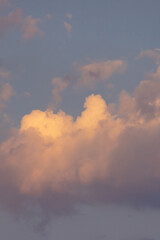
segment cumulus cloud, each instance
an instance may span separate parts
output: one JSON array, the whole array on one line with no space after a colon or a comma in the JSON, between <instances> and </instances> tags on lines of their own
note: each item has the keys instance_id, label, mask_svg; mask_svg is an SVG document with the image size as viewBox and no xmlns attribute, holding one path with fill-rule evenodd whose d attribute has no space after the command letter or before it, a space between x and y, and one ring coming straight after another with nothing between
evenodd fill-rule
<instances>
[{"instance_id":1,"label":"cumulus cloud","mask_svg":"<svg viewBox=\"0 0 160 240\"><path fill-rule=\"evenodd\" d=\"M23 33L23 38L24 40L28 40L36 36L37 35L42 36L44 34L38 26L38 23L42 22L42 19L38 18L34 18L31 16L26 17L23 21L23 22L21 26L21 30Z\"/></svg>"},{"instance_id":2,"label":"cumulus cloud","mask_svg":"<svg viewBox=\"0 0 160 240\"><path fill-rule=\"evenodd\" d=\"M6 16L0 16L0 37L1 37L6 34L11 30L16 27L21 23L22 17L22 10L20 8L16 8L15 10L11 12Z\"/></svg>"},{"instance_id":3,"label":"cumulus cloud","mask_svg":"<svg viewBox=\"0 0 160 240\"><path fill-rule=\"evenodd\" d=\"M66 22L64 22L64 26L66 30L68 35L70 35L71 31L72 31L72 27L70 23Z\"/></svg>"},{"instance_id":4,"label":"cumulus cloud","mask_svg":"<svg viewBox=\"0 0 160 240\"><path fill-rule=\"evenodd\" d=\"M156 71L157 72L150 73L147 75L147 79L140 82L139 86L136 87L132 95L133 96L128 95L125 91L123 91L120 97L120 113L127 115L133 118L133 117L137 117L137 115L143 119L144 118L151 118L155 117L159 115L160 107L160 67L159 65Z\"/></svg>"},{"instance_id":5,"label":"cumulus cloud","mask_svg":"<svg viewBox=\"0 0 160 240\"><path fill-rule=\"evenodd\" d=\"M80 115L75 119L61 110L56 113L48 109L47 111L34 110L22 118L20 127L14 133L14 134L0 145L0 204L9 210L21 214L32 209L40 209L45 216L56 214L63 214L70 213L75 210L78 204L92 203L103 204L112 203L121 204L125 204L136 207L160 207L160 150L159 146L160 138L160 119L159 96L159 66L157 71L148 75L148 79L143 81L138 85L131 96L126 91L121 93L118 110L115 114L111 113L109 108L102 96L93 94L86 98L84 105L84 109ZM57 84L57 92L62 90L67 86L62 84L62 79L54 79L52 83ZM148 108L150 105L153 109Z\"/></svg>"},{"instance_id":6,"label":"cumulus cloud","mask_svg":"<svg viewBox=\"0 0 160 240\"><path fill-rule=\"evenodd\" d=\"M87 187L95 181L104 180L106 177L107 162L104 161L108 153L108 149L102 148L107 144L109 149L113 147L114 140L121 129L121 125L118 119L113 122L108 110L104 100L98 95L92 95L86 99L85 105L85 109L75 122L72 117L67 115L61 111L56 114L50 111L43 112L38 110L33 111L31 114L27 115L22 119L21 126L16 135L12 137L7 141L1 144L0 150L1 154L0 163L1 166L0 171L2 181L0 185L1 194L0 201L10 209L17 210L18 207L23 206L29 201L38 205L49 212L61 213L70 212L73 208L75 202L83 200L87 197ZM98 134L99 130L103 128L104 120L108 123L105 127L107 133L106 142L101 144L102 136ZM99 140L98 149L96 146L97 144L96 139L99 135ZM12 191L14 196L11 199Z\"/></svg>"},{"instance_id":7,"label":"cumulus cloud","mask_svg":"<svg viewBox=\"0 0 160 240\"><path fill-rule=\"evenodd\" d=\"M79 79L78 84L79 86L83 86L92 87L95 83L107 81L106 80L114 74L119 72L123 72L125 70L126 66L126 64L121 60L114 60L112 61L105 61L95 62L82 66L79 67L80 78Z\"/></svg>"}]
</instances>

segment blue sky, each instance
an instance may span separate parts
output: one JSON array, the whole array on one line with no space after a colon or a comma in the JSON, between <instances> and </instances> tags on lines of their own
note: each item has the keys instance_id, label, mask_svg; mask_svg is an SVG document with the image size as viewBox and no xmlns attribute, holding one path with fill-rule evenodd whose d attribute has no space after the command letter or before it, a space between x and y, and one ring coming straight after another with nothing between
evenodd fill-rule
<instances>
[{"instance_id":1,"label":"blue sky","mask_svg":"<svg viewBox=\"0 0 160 240\"><path fill-rule=\"evenodd\" d=\"M160 197L159 151L160 91L160 34L159 30L160 16L160 0L139 0L132 1L124 0L80 0L29 1L19 0L0 0L0 134L0 174L1 178L0 191L0 203L1 207L0 218L0 227L1 235L4 240L13 239L32 240L43 239L53 239L62 240L66 239L103 240L158 240L160 236L158 223L160 219L159 205ZM45 232L36 230L38 221L43 225L43 221L48 221Z\"/></svg>"}]
</instances>

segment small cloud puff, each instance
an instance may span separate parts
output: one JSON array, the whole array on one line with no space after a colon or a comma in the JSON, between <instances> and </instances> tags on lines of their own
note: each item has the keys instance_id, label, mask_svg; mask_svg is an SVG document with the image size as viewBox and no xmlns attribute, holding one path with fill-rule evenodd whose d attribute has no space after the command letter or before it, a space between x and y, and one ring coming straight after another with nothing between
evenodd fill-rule
<instances>
[{"instance_id":1,"label":"small cloud puff","mask_svg":"<svg viewBox=\"0 0 160 240\"><path fill-rule=\"evenodd\" d=\"M71 31L72 31L72 27L70 23L66 22L64 22L64 26L66 30L68 35L70 35Z\"/></svg>"},{"instance_id":2,"label":"small cloud puff","mask_svg":"<svg viewBox=\"0 0 160 240\"><path fill-rule=\"evenodd\" d=\"M72 13L67 13L66 16L68 19L72 19Z\"/></svg>"}]
</instances>

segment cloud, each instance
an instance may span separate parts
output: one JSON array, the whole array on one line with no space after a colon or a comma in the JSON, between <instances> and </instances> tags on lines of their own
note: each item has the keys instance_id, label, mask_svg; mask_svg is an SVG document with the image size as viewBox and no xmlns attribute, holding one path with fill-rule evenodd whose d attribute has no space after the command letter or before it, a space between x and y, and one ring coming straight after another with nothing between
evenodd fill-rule
<instances>
[{"instance_id":1,"label":"cloud","mask_svg":"<svg viewBox=\"0 0 160 240\"><path fill-rule=\"evenodd\" d=\"M38 110L33 111L31 114L27 115L22 119L21 126L17 133L5 142L1 144L0 150L1 154L0 163L0 173L3 180L0 184L0 202L5 205L11 211L18 211L19 208L26 209L25 207L28 201L32 204L38 204L46 213L66 213L73 210L74 202L81 202L80 198L85 199L85 189L96 180L104 179L105 175L105 170L104 155L103 146L99 145L101 152L99 156L99 151L95 146L97 145L96 140L97 132L101 126L101 122L106 120L108 123L107 129L108 133L106 141L113 138L118 133L118 129L114 132L114 136L110 136L111 130L119 126L119 122L115 121L114 126L112 123L112 118L109 114L104 100L98 95L96 96L92 95L86 99L85 105L85 109L75 122L71 116L70 116L61 111L56 114L50 111L43 112ZM110 141L108 147L112 144Z\"/></svg>"},{"instance_id":2,"label":"cloud","mask_svg":"<svg viewBox=\"0 0 160 240\"><path fill-rule=\"evenodd\" d=\"M158 48L152 50L150 49L143 51L141 51L137 58L139 59L142 58L147 58L145 57L153 59L159 66L160 62L160 49Z\"/></svg>"},{"instance_id":3,"label":"cloud","mask_svg":"<svg viewBox=\"0 0 160 240\"><path fill-rule=\"evenodd\" d=\"M95 85L95 83L107 81L106 80L114 74L119 72L123 72L125 70L126 66L126 64L121 60L114 60L112 61L107 61L93 62L93 63L82 66L79 67L80 79L79 77L78 85L80 86L84 86L91 87Z\"/></svg>"},{"instance_id":4,"label":"cloud","mask_svg":"<svg viewBox=\"0 0 160 240\"><path fill-rule=\"evenodd\" d=\"M11 12L6 16L0 16L0 37L4 36L6 34L14 28L18 26L21 22L22 18L22 10L20 8L16 8L15 10Z\"/></svg>"},{"instance_id":5,"label":"cloud","mask_svg":"<svg viewBox=\"0 0 160 240\"><path fill-rule=\"evenodd\" d=\"M53 103L53 107L55 107L56 108L61 101L61 98L60 93L61 93L67 88L68 84L69 84L67 80L64 81L62 78L57 77L57 78L52 79L52 84L54 87L52 91L53 101L54 101Z\"/></svg>"},{"instance_id":6,"label":"cloud","mask_svg":"<svg viewBox=\"0 0 160 240\"><path fill-rule=\"evenodd\" d=\"M3 79L9 78L11 75L11 73L10 72L6 72L4 69L0 68L0 77L1 81Z\"/></svg>"},{"instance_id":7,"label":"cloud","mask_svg":"<svg viewBox=\"0 0 160 240\"><path fill-rule=\"evenodd\" d=\"M4 71L1 67L0 72L0 110L4 108L6 104L14 93L12 86L8 83L7 84L4 80L10 77L11 73L10 75L10 72L8 72Z\"/></svg>"},{"instance_id":8,"label":"cloud","mask_svg":"<svg viewBox=\"0 0 160 240\"><path fill-rule=\"evenodd\" d=\"M85 65L80 66L75 62L73 63L74 69L74 74L67 75L62 78L61 77L55 78L55 81L61 82L61 85L63 82L63 87L67 82L67 86L71 83L75 89L82 87L86 87L91 88L95 87L97 83L103 83L108 80L111 76L117 73L121 73L125 71L126 67L126 63L122 60L110 60L106 61L103 61L95 62ZM113 84L109 82L106 86L111 89L112 87L113 89ZM65 89L66 88L62 89L65 90Z\"/></svg>"},{"instance_id":9,"label":"cloud","mask_svg":"<svg viewBox=\"0 0 160 240\"><path fill-rule=\"evenodd\" d=\"M20 126L7 140L1 143L0 148L0 204L9 211L20 214L27 212L39 210L43 216L50 217L55 214L68 214L73 212L79 204L122 204L134 207L149 207L160 208L160 160L159 162L160 151L159 145L160 139L160 111L158 99L159 99L159 66L155 72L150 73L147 80L143 80L136 88L131 95L123 91L121 94L116 114L111 113L109 107L102 96L93 94L86 98L84 105L84 109L80 115L75 119L61 110L56 113L48 109L46 111L34 110L22 118ZM58 93L66 87L61 79L57 78L52 81L56 86ZM147 106L154 108L146 111Z\"/></svg>"},{"instance_id":10,"label":"cloud","mask_svg":"<svg viewBox=\"0 0 160 240\"><path fill-rule=\"evenodd\" d=\"M21 30L23 33L23 39L25 40L29 40L34 37L38 35L41 36L43 36L44 33L40 29L38 26L38 23L42 22L42 19L38 18L34 18L31 16L26 17L23 21L23 22L21 26Z\"/></svg>"},{"instance_id":11,"label":"cloud","mask_svg":"<svg viewBox=\"0 0 160 240\"><path fill-rule=\"evenodd\" d=\"M70 35L72 30L72 27L70 23L66 22L64 22L64 26L66 30L68 35Z\"/></svg>"},{"instance_id":12,"label":"cloud","mask_svg":"<svg viewBox=\"0 0 160 240\"><path fill-rule=\"evenodd\" d=\"M10 5L10 1L8 0L0 0L0 8L2 8Z\"/></svg>"},{"instance_id":13,"label":"cloud","mask_svg":"<svg viewBox=\"0 0 160 240\"><path fill-rule=\"evenodd\" d=\"M25 96L30 97L31 95L31 93L26 91L24 93Z\"/></svg>"},{"instance_id":14,"label":"cloud","mask_svg":"<svg viewBox=\"0 0 160 240\"><path fill-rule=\"evenodd\" d=\"M139 86L136 87L132 95L133 96L128 95L127 93L123 91L120 97L120 109L119 109L121 114L127 115L133 118L137 117L138 116L142 118L150 118L150 119L157 116L157 113L159 116L160 104L160 66L158 66L156 72L150 73L147 76L148 79L144 80L140 82Z\"/></svg>"},{"instance_id":15,"label":"cloud","mask_svg":"<svg viewBox=\"0 0 160 240\"><path fill-rule=\"evenodd\" d=\"M68 19L72 19L72 13L67 13L66 16Z\"/></svg>"},{"instance_id":16,"label":"cloud","mask_svg":"<svg viewBox=\"0 0 160 240\"><path fill-rule=\"evenodd\" d=\"M24 19L22 19L22 17L23 13L21 8L16 8L15 10L11 12L6 16L0 16L0 37L4 36L6 34L15 28L18 28L23 34L22 38L26 41L31 39L39 35L39 36L43 36L44 34L44 32L40 29L38 25L39 23L44 21L44 19L36 18L31 17L33 16L28 16ZM46 19L50 19L52 15L48 14L46 15ZM0 8L2 3L6 3L2 1L1 3L0 1ZM7 4L7 1L6 2Z\"/></svg>"},{"instance_id":17,"label":"cloud","mask_svg":"<svg viewBox=\"0 0 160 240\"><path fill-rule=\"evenodd\" d=\"M52 17L52 15L48 13L45 18L47 19L51 19Z\"/></svg>"}]
</instances>

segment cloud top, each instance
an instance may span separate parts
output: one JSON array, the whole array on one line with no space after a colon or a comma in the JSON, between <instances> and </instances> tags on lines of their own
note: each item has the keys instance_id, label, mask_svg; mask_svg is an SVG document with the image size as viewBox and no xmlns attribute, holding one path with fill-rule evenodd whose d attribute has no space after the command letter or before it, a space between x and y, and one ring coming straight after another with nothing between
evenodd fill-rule
<instances>
[{"instance_id":1,"label":"cloud top","mask_svg":"<svg viewBox=\"0 0 160 240\"><path fill-rule=\"evenodd\" d=\"M0 205L12 212L22 214L26 213L31 210L39 209L41 213L48 217L54 214L64 214L73 212L79 204L106 204L111 203L128 205L134 207L160 207L160 171L159 173L160 163L159 159L160 153L159 147L160 137L160 99L160 70L157 66L157 70L148 74L145 80L141 81L131 95L122 90L115 114L111 113L110 108L100 94L96 95L92 94L85 99L84 108L80 115L74 118L61 110L55 112L48 109L46 111L34 110L29 114L22 117L20 127L16 129L9 138L0 144L0 174L1 178L0 187ZM88 64L80 68L82 75L87 80L89 76L92 82L98 79L103 81L115 72L123 71L123 61L117 60L108 62ZM68 86L61 78L54 78L52 82L55 88L55 97ZM10 95L10 91L5 86L2 97L5 102ZM7 77L7 73L1 71L2 77Z\"/></svg>"}]
</instances>

